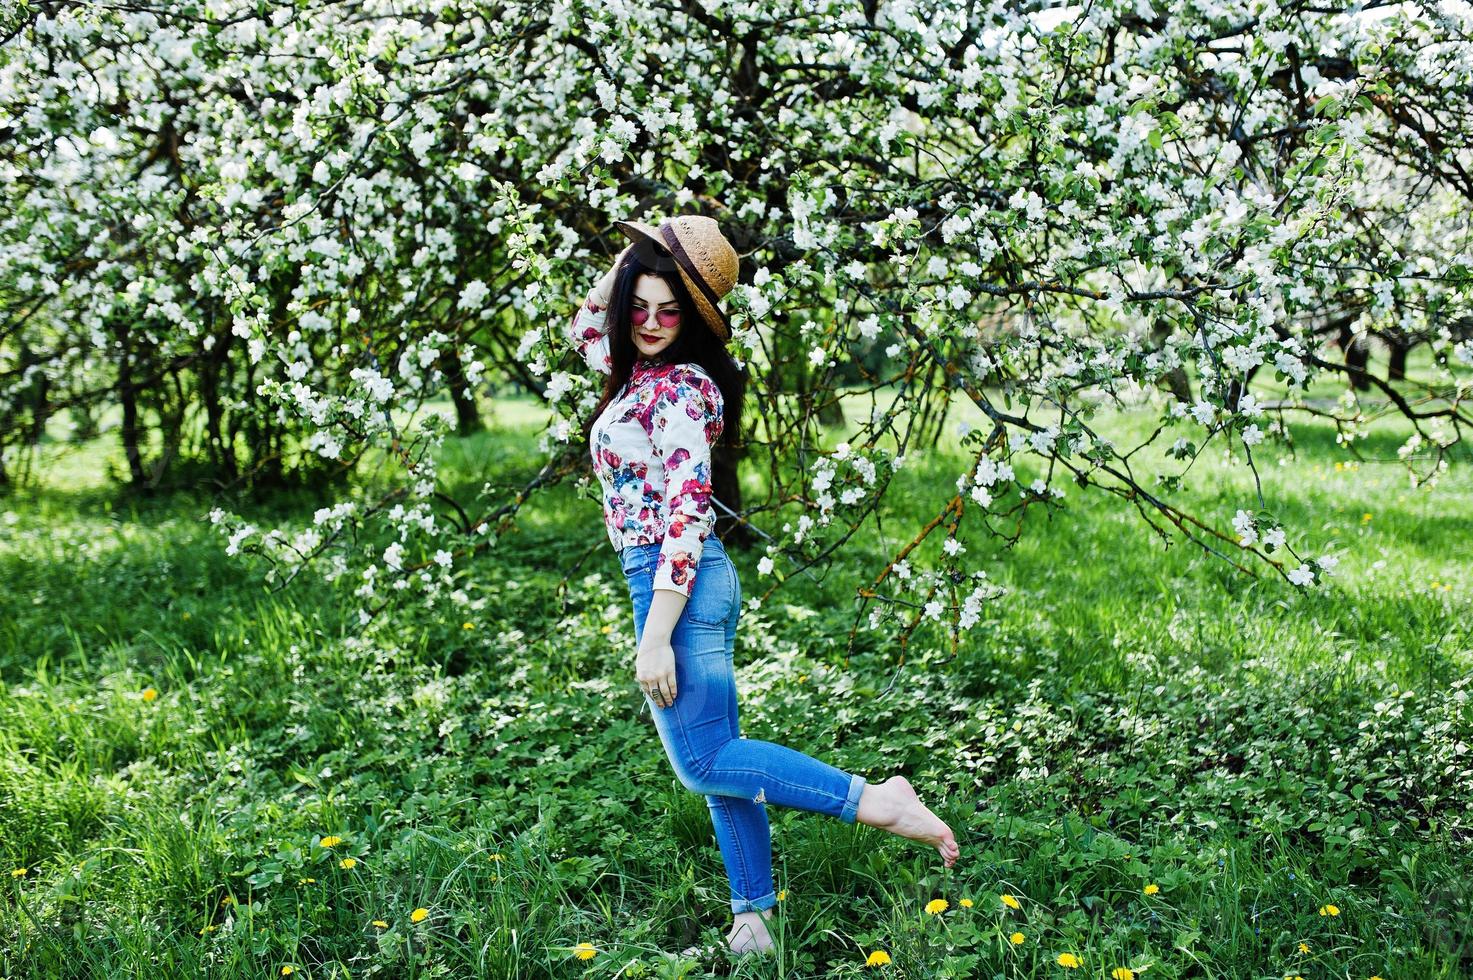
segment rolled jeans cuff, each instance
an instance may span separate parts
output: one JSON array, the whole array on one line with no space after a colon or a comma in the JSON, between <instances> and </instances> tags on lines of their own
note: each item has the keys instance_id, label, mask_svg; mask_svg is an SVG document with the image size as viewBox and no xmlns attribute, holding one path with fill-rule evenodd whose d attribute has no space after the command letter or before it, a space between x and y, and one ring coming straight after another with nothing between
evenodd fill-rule
<instances>
[{"instance_id":1,"label":"rolled jeans cuff","mask_svg":"<svg viewBox=\"0 0 1473 980\"><path fill-rule=\"evenodd\" d=\"M771 891L765 895L755 899L741 899L733 898L731 902L733 914L745 912L758 912L774 907L777 902L776 891Z\"/></svg>"},{"instance_id":2,"label":"rolled jeans cuff","mask_svg":"<svg viewBox=\"0 0 1473 980\"><path fill-rule=\"evenodd\" d=\"M853 773L845 802L839 816L842 821L848 823L855 823L857 819L857 813L861 796L866 783L865 777Z\"/></svg>"}]
</instances>

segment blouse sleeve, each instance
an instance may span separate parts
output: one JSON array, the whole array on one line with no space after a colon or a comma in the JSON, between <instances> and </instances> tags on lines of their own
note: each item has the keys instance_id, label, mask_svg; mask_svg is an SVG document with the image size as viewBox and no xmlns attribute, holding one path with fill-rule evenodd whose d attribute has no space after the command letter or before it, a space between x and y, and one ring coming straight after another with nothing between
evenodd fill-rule
<instances>
[{"instance_id":1,"label":"blouse sleeve","mask_svg":"<svg viewBox=\"0 0 1473 980\"><path fill-rule=\"evenodd\" d=\"M590 367L604 374L610 374L612 369L606 320L609 309L599 307L590 300L585 300L570 320L564 323L564 336L576 349Z\"/></svg>"},{"instance_id":2,"label":"blouse sleeve","mask_svg":"<svg viewBox=\"0 0 1473 980\"><path fill-rule=\"evenodd\" d=\"M655 568L653 586L691 595L705 541L714 527L715 515L712 504L711 451L723 428L723 398L719 387L705 374L688 369L674 372L661 384L653 412L652 444L664 467L667 527Z\"/></svg>"}]
</instances>

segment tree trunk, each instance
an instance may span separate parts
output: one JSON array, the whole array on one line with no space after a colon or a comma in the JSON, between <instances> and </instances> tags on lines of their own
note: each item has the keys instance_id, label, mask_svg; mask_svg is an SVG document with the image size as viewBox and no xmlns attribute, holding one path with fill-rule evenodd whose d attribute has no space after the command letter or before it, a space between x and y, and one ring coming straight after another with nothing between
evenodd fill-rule
<instances>
[{"instance_id":1,"label":"tree trunk","mask_svg":"<svg viewBox=\"0 0 1473 980\"><path fill-rule=\"evenodd\" d=\"M466 378L460 358L461 351L457 345L441 358L441 368L447 378L451 398L455 408L457 421L457 434L463 437L484 430L484 425L477 407L474 391Z\"/></svg>"},{"instance_id":2,"label":"tree trunk","mask_svg":"<svg viewBox=\"0 0 1473 980\"><path fill-rule=\"evenodd\" d=\"M713 448L712 485L713 496L719 503L712 502L717 515L714 530L724 545L747 549L757 544L757 536L748 525L737 522L724 508L739 514L743 508L740 485L737 476L746 449L738 449L723 443Z\"/></svg>"},{"instance_id":3,"label":"tree trunk","mask_svg":"<svg viewBox=\"0 0 1473 980\"><path fill-rule=\"evenodd\" d=\"M208 353L208 357L201 360L199 374L200 395L206 411L206 447L212 466L223 483L232 483L240 476L232 439L227 439L223 425L225 414L220 395L221 379L227 355L232 344L233 334L227 329L215 334L215 343Z\"/></svg>"},{"instance_id":4,"label":"tree trunk","mask_svg":"<svg viewBox=\"0 0 1473 980\"><path fill-rule=\"evenodd\" d=\"M1241 381L1235 379L1230 385L1226 405L1229 410L1236 412L1240 401L1246 392L1249 385L1259 369L1260 365L1249 369Z\"/></svg>"},{"instance_id":5,"label":"tree trunk","mask_svg":"<svg viewBox=\"0 0 1473 980\"><path fill-rule=\"evenodd\" d=\"M1175 399L1189 405L1193 402L1190 381L1184 367L1179 366L1172 369L1164 375L1162 381ZM1151 342L1159 348L1163 347L1174 331L1174 323L1163 317L1156 320L1153 324L1151 334Z\"/></svg>"},{"instance_id":6,"label":"tree trunk","mask_svg":"<svg viewBox=\"0 0 1473 980\"><path fill-rule=\"evenodd\" d=\"M1364 338L1355 338L1348 325L1341 326L1337 340L1342 350L1346 366L1353 369L1349 374L1350 383L1353 390L1366 391L1372 386L1364 373L1369 361L1369 346Z\"/></svg>"},{"instance_id":7,"label":"tree trunk","mask_svg":"<svg viewBox=\"0 0 1473 980\"><path fill-rule=\"evenodd\" d=\"M1387 377L1388 381L1400 381L1405 379L1407 358L1411 345L1402 339L1392 343L1390 347L1390 356Z\"/></svg>"},{"instance_id":8,"label":"tree trunk","mask_svg":"<svg viewBox=\"0 0 1473 980\"><path fill-rule=\"evenodd\" d=\"M137 396L133 381L133 363L129 329L124 324L120 330L119 338L121 353L118 370L117 388L122 417L120 436L128 467L131 483L136 490L146 488L147 477L140 453L140 423Z\"/></svg>"}]
</instances>

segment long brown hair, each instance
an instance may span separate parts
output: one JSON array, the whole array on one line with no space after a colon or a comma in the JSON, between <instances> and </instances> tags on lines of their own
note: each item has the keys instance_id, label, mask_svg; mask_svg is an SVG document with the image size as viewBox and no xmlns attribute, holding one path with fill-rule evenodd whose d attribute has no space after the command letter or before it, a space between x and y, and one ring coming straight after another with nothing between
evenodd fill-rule
<instances>
[{"instance_id":1,"label":"long brown hair","mask_svg":"<svg viewBox=\"0 0 1473 980\"><path fill-rule=\"evenodd\" d=\"M654 275L666 281L681 311L681 327L676 337L655 359L663 363L691 363L699 365L715 382L723 397L723 428L712 450L712 481L714 497L733 511L740 512L740 496L735 469L741 448L740 431L747 378L695 307L683 280L675 270L669 252L652 242L640 242L626 252L613 281L607 318L611 370L606 378L600 399L582 428L586 459L592 460L591 431L593 424L629 381L639 354L631 334L630 312L636 283L640 275ZM730 515L716 507L718 528Z\"/></svg>"}]
</instances>

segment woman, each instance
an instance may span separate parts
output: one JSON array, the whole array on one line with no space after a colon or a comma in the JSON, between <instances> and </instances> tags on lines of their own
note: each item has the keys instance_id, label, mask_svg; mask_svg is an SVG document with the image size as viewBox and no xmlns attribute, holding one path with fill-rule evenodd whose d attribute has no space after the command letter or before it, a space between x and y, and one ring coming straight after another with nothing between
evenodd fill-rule
<instances>
[{"instance_id":1,"label":"woman","mask_svg":"<svg viewBox=\"0 0 1473 980\"><path fill-rule=\"evenodd\" d=\"M948 868L960 852L949 827L920 802L908 781L899 775L877 785L785 746L739 736L733 652L741 595L736 569L713 530L712 447L722 439L732 440L739 427L745 382L725 348L731 330L718 302L735 284L739 257L710 217L681 215L656 227L633 221L615 223L632 240L565 328L567 336L591 368L608 375L598 407L585 430L603 493L605 526L629 584L638 649L634 671L667 755L683 786L706 797L729 882L734 922L726 942L735 953L772 948L766 922L776 901L766 803L772 802L874 826L936 847Z\"/></svg>"}]
</instances>

